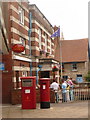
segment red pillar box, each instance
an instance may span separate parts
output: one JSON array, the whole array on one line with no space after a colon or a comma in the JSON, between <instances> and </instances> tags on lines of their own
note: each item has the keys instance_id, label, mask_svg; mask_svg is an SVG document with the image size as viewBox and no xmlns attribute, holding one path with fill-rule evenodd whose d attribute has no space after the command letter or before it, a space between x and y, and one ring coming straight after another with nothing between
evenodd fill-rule
<instances>
[{"instance_id":1,"label":"red pillar box","mask_svg":"<svg viewBox=\"0 0 90 120\"><path fill-rule=\"evenodd\" d=\"M40 78L40 108L43 108L41 109L46 108L50 108L50 78Z\"/></svg>"},{"instance_id":2,"label":"red pillar box","mask_svg":"<svg viewBox=\"0 0 90 120\"><path fill-rule=\"evenodd\" d=\"M30 77L21 77L21 85L22 89L21 89L22 103L22 109L36 109L36 78L32 76L28 76Z\"/></svg>"}]
</instances>

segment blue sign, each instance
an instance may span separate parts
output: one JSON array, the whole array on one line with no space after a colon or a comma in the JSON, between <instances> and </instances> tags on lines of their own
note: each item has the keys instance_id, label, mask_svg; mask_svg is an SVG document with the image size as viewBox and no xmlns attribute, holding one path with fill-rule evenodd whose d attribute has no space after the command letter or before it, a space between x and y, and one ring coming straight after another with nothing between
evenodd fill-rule
<instances>
[{"instance_id":1,"label":"blue sign","mask_svg":"<svg viewBox=\"0 0 90 120\"><path fill-rule=\"evenodd\" d=\"M5 68L4 63L0 62L0 70L5 70Z\"/></svg>"},{"instance_id":2,"label":"blue sign","mask_svg":"<svg viewBox=\"0 0 90 120\"><path fill-rule=\"evenodd\" d=\"M82 77L77 77L76 79L78 83L82 83L83 81Z\"/></svg>"}]
</instances>

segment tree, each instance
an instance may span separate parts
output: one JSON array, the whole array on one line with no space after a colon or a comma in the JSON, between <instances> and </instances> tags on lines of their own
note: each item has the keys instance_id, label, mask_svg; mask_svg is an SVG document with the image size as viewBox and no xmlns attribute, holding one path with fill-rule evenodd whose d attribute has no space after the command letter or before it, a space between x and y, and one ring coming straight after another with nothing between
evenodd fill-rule
<instances>
[{"instance_id":1,"label":"tree","mask_svg":"<svg viewBox=\"0 0 90 120\"><path fill-rule=\"evenodd\" d=\"M90 82L90 70L87 75L85 77L86 81L89 82Z\"/></svg>"}]
</instances>

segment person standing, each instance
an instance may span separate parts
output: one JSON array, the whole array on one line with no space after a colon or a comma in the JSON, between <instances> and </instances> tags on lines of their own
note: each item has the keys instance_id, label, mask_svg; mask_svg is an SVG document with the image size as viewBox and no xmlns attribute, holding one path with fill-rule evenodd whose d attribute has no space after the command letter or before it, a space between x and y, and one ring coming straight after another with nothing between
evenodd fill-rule
<instances>
[{"instance_id":1,"label":"person standing","mask_svg":"<svg viewBox=\"0 0 90 120\"><path fill-rule=\"evenodd\" d=\"M50 86L50 88L54 90L55 94L55 99L57 104L59 101L59 96L58 92L60 88L58 83L56 79L54 80L53 81L53 82Z\"/></svg>"},{"instance_id":2,"label":"person standing","mask_svg":"<svg viewBox=\"0 0 90 120\"><path fill-rule=\"evenodd\" d=\"M67 83L67 101L70 101L70 97L69 93L70 89L70 87Z\"/></svg>"},{"instance_id":3,"label":"person standing","mask_svg":"<svg viewBox=\"0 0 90 120\"><path fill-rule=\"evenodd\" d=\"M74 83L72 82L72 78L68 78L67 83L70 87L69 93L70 97L70 101L73 101L74 99L74 92L73 94L74 90L73 92Z\"/></svg>"},{"instance_id":4,"label":"person standing","mask_svg":"<svg viewBox=\"0 0 90 120\"><path fill-rule=\"evenodd\" d=\"M62 102L67 102L67 84L65 80L63 78L62 83Z\"/></svg>"}]
</instances>

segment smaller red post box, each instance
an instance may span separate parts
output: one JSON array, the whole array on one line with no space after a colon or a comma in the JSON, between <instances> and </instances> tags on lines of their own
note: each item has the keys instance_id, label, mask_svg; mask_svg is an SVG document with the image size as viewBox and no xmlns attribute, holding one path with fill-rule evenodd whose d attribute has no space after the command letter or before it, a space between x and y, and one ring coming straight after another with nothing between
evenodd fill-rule
<instances>
[{"instance_id":1,"label":"smaller red post box","mask_svg":"<svg viewBox=\"0 0 90 120\"><path fill-rule=\"evenodd\" d=\"M40 78L40 108L43 108L41 109L46 108L50 108L50 78Z\"/></svg>"},{"instance_id":2,"label":"smaller red post box","mask_svg":"<svg viewBox=\"0 0 90 120\"><path fill-rule=\"evenodd\" d=\"M21 77L21 85L22 89L21 89L22 103L22 109L35 109L36 107L36 78L32 76L27 76L29 77Z\"/></svg>"}]
</instances>

